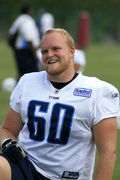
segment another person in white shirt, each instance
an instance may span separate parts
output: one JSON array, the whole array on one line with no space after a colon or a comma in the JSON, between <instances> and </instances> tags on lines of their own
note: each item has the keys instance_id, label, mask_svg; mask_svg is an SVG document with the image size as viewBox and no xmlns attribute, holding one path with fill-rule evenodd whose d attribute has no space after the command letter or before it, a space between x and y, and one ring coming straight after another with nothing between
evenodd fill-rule
<instances>
[{"instance_id":1,"label":"another person in white shirt","mask_svg":"<svg viewBox=\"0 0 120 180\"><path fill-rule=\"evenodd\" d=\"M12 48L14 53L17 67L18 75L17 79L18 79L23 75L26 73L39 71L38 64L38 58L36 54L36 50L38 49L40 45L40 41L39 32L37 28L36 23L32 16L31 15L31 8L28 6L23 6L21 10L21 14L16 18L9 30L8 40L9 44Z\"/></svg>"},{"instance_id":2,"label":"another person in white shirt","mask_svg":"<svg viewBox=\"0 0 120 180\"><path fill-rule=\"evenodd\" d=\"M42 37L44 33L48 30L53 28L54 26L54 22L55 24L54 20L55 22L54 17L51 13L46 11L45 9L41 9L41 11L40 15L41 13L40 17L37 22L38 27L40 35L40 37Z\"/></svg>"}]
</instances>

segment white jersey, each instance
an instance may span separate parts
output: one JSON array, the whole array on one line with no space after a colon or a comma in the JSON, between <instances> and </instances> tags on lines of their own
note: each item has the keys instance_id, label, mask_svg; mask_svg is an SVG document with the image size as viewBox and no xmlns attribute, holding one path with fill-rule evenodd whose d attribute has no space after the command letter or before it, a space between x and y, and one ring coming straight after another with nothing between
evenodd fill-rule
<instances>
[{"instance_id":1,"label":"white jersey","mask_svg":"<svg viewBox=\"0 0 120 180\"><path fill-rule=\"evenodd\" d=\"M35 47L39 47L40 43L39 32L36 25L35 21L30 15L24 14L25 15L21 14L23 15L18 16L12 25L9 31L10 34L13 34L17 32L18 30L18 35L16 40L15 47L18 49L22 49L27 47L28 46L27 43L29 41L31 41Z\"/></svg>"},{"instance_id":2,"label":"white jersey","mask_svg":"<svg viewBox=\"0 0 120 180\"><path fill-rule=\"evenodd\" d=\"M93 137L92 126L98 123L105 118L113 117L117 116L119 109L119 105L118 90L113 86L108 83L93 77L89 77L85 76L80 73L74 80L64 87L59 90L53 87L53 86L49 80L46 71L41 71L41 72L26 74L22 77L17 85L13 91L10 100L10 105L12 109L21 114L22 119L24 126L22 130L19 135L19 142L28 150L29 158L32 162L37 170L39 172L48 178L52 180L64 180L69 178L73 179L84 180L82 179L92 180L93 169L96 149Z\"/></svg>"}]
</instances>

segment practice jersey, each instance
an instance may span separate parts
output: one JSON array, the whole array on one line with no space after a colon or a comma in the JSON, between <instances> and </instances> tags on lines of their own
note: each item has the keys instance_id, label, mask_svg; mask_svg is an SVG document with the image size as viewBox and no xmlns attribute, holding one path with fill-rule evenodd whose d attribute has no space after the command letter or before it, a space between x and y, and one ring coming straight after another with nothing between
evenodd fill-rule
<instances>
[{"instance_id":1,"label":"practice jersey","mask_svg":"<svg viewBox=\"0 0 120 180\"><path fill-rule=\"evenodd\" d=\"M100 80L94 77L89 77L85 76L80 73L74 80L64 87L60 89L54 88L50 81L46 72L42 70L41 72L26 74L22 77L13 91L10 100L10 105L12 109L21 114L22 120L24 124L23 128L19 135L19 141L28 151L28 156L30 160L34 165L37 171L44 175L46 177L52 180L60 180L73 179L84 180L82 179L92 180L93 169L96 149L93 137L92 127L99 122L105 118L114 117L118 115L119 107L119 103L118 90L112 85L106 82Z\"/></svg>"}]
</instances>

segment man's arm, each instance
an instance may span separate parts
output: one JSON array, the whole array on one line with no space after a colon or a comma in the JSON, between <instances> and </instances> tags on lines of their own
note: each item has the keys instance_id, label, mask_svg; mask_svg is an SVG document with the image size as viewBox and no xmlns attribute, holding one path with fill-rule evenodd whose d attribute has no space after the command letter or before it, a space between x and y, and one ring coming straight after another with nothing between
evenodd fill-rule
<instances>
[{"instance_id":1,"label":"man's arm","mask_svg":"<svg viewBox=\"0 0 120 180\"><path fill-rule=\"evenodd\" d=\"M95 171L94 180L111 180L115 164L116 158L116 146L117 128L117 122L116 118L108 118L101 121L101 122L94 126L93 125L93 129L94 139L97 147L98 153L98 159L96 163Z\"/></svg>"},{"instance_id":2,"label":"man's arm","mask_svg":"<svg viewBox=\"0 0 120 180\"><path fill-rule=\"evenodd\" d=\"M29 41L29 43L28 41L29 47L33 54L35 61L39 62L39 60L37 54L37 49L39 48L34 47L33 43L31 42L33 41Z\"/></svg>"},{"instance_id":3,"label":"man's arm","mask_svg":"<svg viewBox=\"0 0 120 180\"><path fill-rule=\"evenodd\" d=\"M22 122L20 114L16 112L10 107L7 114L5 119L0 128L0 146L3 141L4 140L9 138L15 140L16 140L17 137L19 133L23 126L23 122Z\"/></svg>"}]
</instances>

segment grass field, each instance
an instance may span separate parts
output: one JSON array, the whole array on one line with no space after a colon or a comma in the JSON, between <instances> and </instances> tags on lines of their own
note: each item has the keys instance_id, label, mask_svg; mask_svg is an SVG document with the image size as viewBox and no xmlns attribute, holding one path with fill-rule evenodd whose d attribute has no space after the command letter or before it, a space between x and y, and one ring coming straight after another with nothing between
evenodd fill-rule
<instances>
[{"instance_id":1,"label":"grass field","mask_svg":"<svg viewBox=\"0 0 120 180\"><path fill-rule=\"evenodd\" d=\"M87 62L87 63L84 74L91 76L95 76L103 80L107 81L115 86L120 90L120 46L116 45L107 45L101 44L103 45L92 45L88 47L85 51ZM1 41L0 44L0 85L5 77L15 77L16 75L16 69L12 52L10 48L7 45L5 41ZM6 92L4 92L0 86L0 122L1 123L4 118L8 108L9 104L9 99L10 93ZM118 129L117 149L117 159L115 168L112 180L120 180L120 130Z\"/></svg>"}]
</instances>

